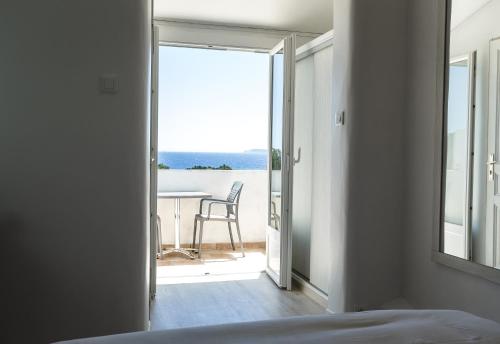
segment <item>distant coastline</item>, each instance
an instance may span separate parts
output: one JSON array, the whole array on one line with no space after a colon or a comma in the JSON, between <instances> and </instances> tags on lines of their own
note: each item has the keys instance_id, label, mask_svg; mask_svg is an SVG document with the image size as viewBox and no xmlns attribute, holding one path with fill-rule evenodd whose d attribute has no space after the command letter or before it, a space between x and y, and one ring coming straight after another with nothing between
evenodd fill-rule
<instances>
[{"instance_id":1,"label":"distant coastline","mask_svg":"<svg viewBox=\"0 0 500 344\"><path fill-rule=\"evenodd\" d=\"M252 149L244 151L244 153L261 154L267 154L267 150L265 149Z\"/></svg>"},{"instance_id":2,"label":"distant coastline","mask_svg":"<svg viewBox=\"0 0 500 344\"><path fill-rule=\"evenodd\" d=\"M228 153L222 152L218 153L214 152L167 152L163 151L158 153L158 163L168 167L170 169L191 169L196 166L212 167L227 166L234 170L267 170L267 150L261 149L253 149L240 153Z\"/></svg>"}]
</instances>

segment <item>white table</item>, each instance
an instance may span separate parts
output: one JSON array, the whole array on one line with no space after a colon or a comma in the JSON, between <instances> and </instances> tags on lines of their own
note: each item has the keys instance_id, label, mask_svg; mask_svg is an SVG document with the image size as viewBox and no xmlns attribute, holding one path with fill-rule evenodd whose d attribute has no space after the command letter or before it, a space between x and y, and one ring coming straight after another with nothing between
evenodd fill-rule
<instances>
[{"instance_id":1,"label":"white table","mask_svg":"<svg viewBox=\"0 0 500 344\"><path fill-rule=\"evenodd\" d=\"M174 253L178 253L183 254L187 256L192 259L196 258L189 250L180 248L180 221L181 217L180 213L180 203L181 199L206 198L211 198L213 195L203 192L181 191L176 191L174 192L158 192L157 199L174 199L175 204L174 208L175 230L175 244L174 248L165 250L164 254ZM161 242L160 245L161 248Z\"/></svg>"}]
</instances>

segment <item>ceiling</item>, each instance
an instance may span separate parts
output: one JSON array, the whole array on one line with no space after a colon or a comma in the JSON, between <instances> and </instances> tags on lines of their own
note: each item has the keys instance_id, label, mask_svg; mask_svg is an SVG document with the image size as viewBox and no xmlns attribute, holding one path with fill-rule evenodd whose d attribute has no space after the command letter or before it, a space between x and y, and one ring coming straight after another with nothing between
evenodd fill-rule
<instances>
[{"instance_id":1,"label":"ceiling","mask_svg":"<svg viewBox=\"0 0 500 344\"><path fill-rule=\"evenodd\" d=\"M154 17L158 18L175 20L241 26L316 33L323 33L332 29L333 23L333 0L154 0Z\"/></svg>"},{"instance_id":2,"label":"ceiling","mask_svg":"<svg viewBox=\"0 0 500 344\"><path fill-rule=\"evenodd\" d=\"M492 0L452 0L452 9L451 28L453 29L481 8Z\"/></svg>"}]
</instances>

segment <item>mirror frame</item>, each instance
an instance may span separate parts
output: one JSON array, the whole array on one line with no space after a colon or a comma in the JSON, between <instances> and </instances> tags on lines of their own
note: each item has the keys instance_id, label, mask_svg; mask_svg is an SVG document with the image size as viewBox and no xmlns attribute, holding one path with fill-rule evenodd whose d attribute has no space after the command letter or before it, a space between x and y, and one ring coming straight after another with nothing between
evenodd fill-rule
<instances>
[{"instance_id":1,"label":"mirror frame","mask_svg":"<svg viewBox=\"0 0 500 344\"><path fill-rule=\"evenodd\" d=\"M500 284L500 270L495 268L483 265L447 254L443 252L444 214L445 189L446 183L444 170L446 162L446 128L448 101L448 87L450 56L450 32L451 10L452 0L441 0L437 2L438 18L437 51L437 63L436 67L437 75L437 88L435 133L436 143L440 149L435 149L434 164L435 168L434 175L434 199L433 238L431 259L432 261L463 272L486 279L492 282Z\"/></svg>"}]
</instances>

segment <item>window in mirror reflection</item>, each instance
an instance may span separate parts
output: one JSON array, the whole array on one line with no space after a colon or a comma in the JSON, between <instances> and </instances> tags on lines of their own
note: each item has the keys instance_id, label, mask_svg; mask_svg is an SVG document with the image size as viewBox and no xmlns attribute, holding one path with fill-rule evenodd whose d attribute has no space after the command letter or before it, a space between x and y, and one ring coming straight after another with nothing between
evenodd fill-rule
<instances>
[{"instance_id":1,"label":"window in mirror reflection","mask_svg":"<svg viewBox=\"0 0 500 344\"><path fill-rule=\"evenodd\" d=\"M441 250L445 253L491 267L500 268L500 165L497 161L500 155L500 72L500 21L496 14L500 13L500 0L484 0L478 1L456 0L451 2L452 6L451 11L449 52L448 87L447 99L448 105L445 126L443 170L443 205L441 241Z\"/></svg>"},{"instance_id":2,"label":"window in mirror reflection","mask_svg":"<svg viewBox=\"0 0 500 344\"><path fill-rule=\"evenodd\" d=\"M473 133L470 129L472 124L470 118L470 102L473 101L469 98L470 66L470 60L467 56L450 61L449 72L449 84L448 99L446 173L444 225L444 252L462 258L468 258L469 253L470 205L471 179L472 169L472 152L469 144L472 140Z\"/></svg>"}]
</instances>

